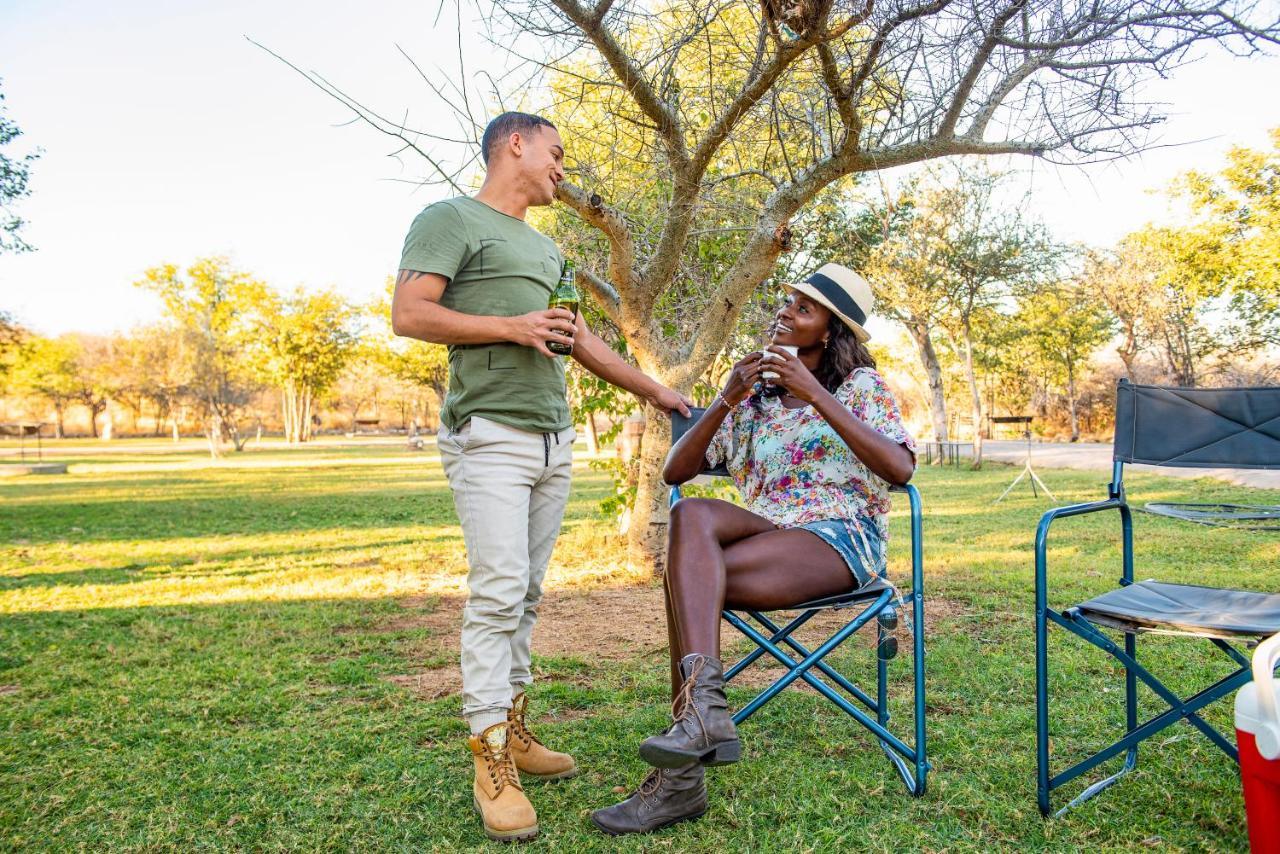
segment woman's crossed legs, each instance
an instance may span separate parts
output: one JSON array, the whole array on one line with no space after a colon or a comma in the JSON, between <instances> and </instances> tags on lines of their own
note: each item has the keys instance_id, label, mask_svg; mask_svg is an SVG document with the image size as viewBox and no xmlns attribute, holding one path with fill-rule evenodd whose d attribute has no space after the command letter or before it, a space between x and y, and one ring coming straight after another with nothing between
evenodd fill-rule
<instances>
[{"instance_id":1,"label":"woman's crossed legs","mask_svg":"<svg viewBox=\"0 0 1280 854\"><path fill-rule=\"evenodd\" d=\"M687 498L672 507L667 569L664 581L674 699L682 682L678 662L694 652L720 659L720 613L725 608L761 610L781 609L816 598L838 594L852 589L856 582L842 556L813 532L802 529L779 529L766 519L729 502L713 499Z\"/></svg>"}]
</instances>

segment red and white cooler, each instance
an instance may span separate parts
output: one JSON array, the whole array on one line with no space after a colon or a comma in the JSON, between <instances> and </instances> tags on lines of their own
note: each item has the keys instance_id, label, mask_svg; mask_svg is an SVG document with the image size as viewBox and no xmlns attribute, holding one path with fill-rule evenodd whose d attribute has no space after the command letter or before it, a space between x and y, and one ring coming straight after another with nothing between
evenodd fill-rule
<instances>
[{"instance_id":1,"label":"red and white cooler","mask_svg":"<svg viewBox=\"0 0 1280 854\"><path fill-rule=\"evenodd\" d=\"M1280 688L1272 674L1280 657L1280 633L1259 644L1252 659L1253 682L1244 686L1237 694L1235 705L1235 722L1251 850L1252 854L1280 854Z\"/></svg>"}]
</instances>

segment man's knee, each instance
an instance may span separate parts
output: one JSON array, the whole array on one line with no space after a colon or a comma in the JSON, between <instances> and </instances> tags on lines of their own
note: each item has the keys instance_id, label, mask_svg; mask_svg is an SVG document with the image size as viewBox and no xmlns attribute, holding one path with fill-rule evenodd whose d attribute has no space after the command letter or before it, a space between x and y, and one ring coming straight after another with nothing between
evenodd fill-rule
<instances>
[{"instance_id":1,"label":"man's knee","mask_svg":"<svg viewBox=\"0 0 1280 854\"><path fill-rule=\"evenodd\" d=\"M464 608L464 626L481 626L501 632L510 632L515 630L527 607L526 602L523 598L513 598L485 596L471 596Z\"/></svg>"},{"instance_id":2,"label":"man's knee","mask_svg":"<svg viewBox=\"0 0 1280 854\"><path fill-rule=\"evenodd\" d=\"M531 585L523 601L523 611L527 613L536 613L539 605L543 597L543 592L540 586Z\"/></svg>"}]
</instances>

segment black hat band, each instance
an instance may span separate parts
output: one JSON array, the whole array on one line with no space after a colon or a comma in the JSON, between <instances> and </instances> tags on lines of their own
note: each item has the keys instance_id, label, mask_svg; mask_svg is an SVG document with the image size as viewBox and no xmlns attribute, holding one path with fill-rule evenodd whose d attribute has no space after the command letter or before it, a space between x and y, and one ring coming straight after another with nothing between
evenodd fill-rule
<instances>
[{"instance_id":1,"label":"black hat band","mask_svg":"<svg viewBox=\"0 0 1280 854\"><path fill-rule=\"evenodd\" d=\"M866 323L866 314L860 307L839 284L830 278L820 273L813 273L805 282L811 285L821 294L839 311L861 326Z\"/></svg>"}]
</instances>

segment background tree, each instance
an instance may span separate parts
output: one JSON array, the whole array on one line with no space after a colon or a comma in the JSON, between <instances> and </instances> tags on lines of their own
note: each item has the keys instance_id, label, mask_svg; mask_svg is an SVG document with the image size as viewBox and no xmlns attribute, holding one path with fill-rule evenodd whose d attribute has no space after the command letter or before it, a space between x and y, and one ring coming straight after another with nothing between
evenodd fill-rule
<instances>
[{"instance_id":1,"label":"background tree","mask_svg":"<svg viewBox=\"0 0 1280 854\"><path fill-rule=\"evenodd\" d=\"M186 338L181 331L170 326L158 324L137 328L129 338L126 347L130 375L137 394L151 405L154 422L154 434L159 435L167 420L173 441L178 441L185 408L190 403L191 387L194 369Z\"/></svg>"},{"instance_id":2,"label":"background tree","mask_svg":"<svg viewBox=\"0 0 1280 854\"><path fill-rule=\"evenodd\" d=\"M12 209L15 204L30 195L29 180L31 166L40 155L38 149L21 156L11 156L4 151L0 151L0 253L29 251L33 248L24 241L19 233L25 223ZM0 92L0 149L10 145L23 133L19 127L5 114L4 95Z\"/></svg>"},{"instance_id":3,"label":"background tree","mask_svg":"<svg viewBox=\"0 0 1280 854\"><path fill-rule=\"evenodd\" d=\"M335 405L342 409L354 430L360 416L381 420L383 404L389 401L393 393L394 380L383 367L381 350L372 342L362 338L352 351L344 369L334 386L332 395Z\"/></svg>"},{"instance_id":4,"label":"background tree","mask_svg":"<svg viewBox=\"0 0 1280 854\"><path fill-rule=\"evenodd\" d=\"M79 379L80 372L79 361L81 346L77 337L68 335L57 338L32 336L25 342L19 358L15 363L11 380L12 386L18 393L33 397L52 408L55 416L55 438L65 437L65 415L67 407L73 404L80 386Z\"/></svg>"},{"instance_id":5,"label":"background tree","mask_svg":"<svg viewBox=\"0 0 1280 854\"><path fill-rule=\"evenodd\" d=\"M263 288L257 299L255 346L259 354L261 376L280 390L283 422L286 441L293 444L308 441L312 434L312 416L316 399L329 391L340 375L358 343L357 309L334 291L308 293L300 288L284 298Z\"/></svg>"},{"instance_id":6,"label":"background tree","mask_svg":"<svg viewBox=\"0 0 1280 854\"><path fill-rule=\"evenodd\" d=\"M901 324L911 338L925 376L928 390L927 404L931 418L935 441L943 442L949 439L948 419L942 367L935 343L946 291L946 278L940 255L939 236L947 231L947 224L940 221L944 211L916 205L919 183L918 179L908 182L895 198L887 198L882 208L883 237L870 251L862 269L875 284L877 299L876 312Z\"/></svg>"},{"instance_id":7,"label":"background tree","mask_svg":"<svg viewBox=\"0 0 1280 854\"><path fill-rule=\"evenodd\" d=\"M1089 291L1078 284L1066 282L1032 291L1021 303L1019 325L1027 330L1029 340L1041 363L1051 368L1050 374L1060 380L1067 401L1070 420L1070 442L1077 442L1080 437L1077 403L1078 397L1077 383L1091 354L1113 334L1114 326L1104 307L1090 299Z\"/></svg>"},{"instance_id":8,"label":"background tree","mask_svg":"<svg viewBox=\"0 0 1280 854\"><path fill-rule=\"evenodd\" d=\"M1126 377L1132 382L1139 382L1136 365L1137 356L1152 346L1154 331L1160 324L1157 307L1163 300L1158 280L1159 262L1153 257L1149 248L1138 241L1126 237L1111 251L1096 250L1086 253L1082 273L1079 279L1085 298L1096 305L1104 306L1111 315L1119 336L1116 352L1123 364Z\"/></svg>"},{"instance_id":9,"label":"background tree","mask_svg":"<svg viewBox=\"0 0 1280 854\"><path fill-rule=\"evenodd\" d=\"M261 385L255 377L253 360L255 337L254 308L262 303L265 286L247 274L231 268L226 258L211 257L197 260L183 272L171 263L147 270L137 285L160 296L168 319L182 335L192 370L187 388L202 417L212 456L218 456L223 438L229 436L236 451L242 451L248 438L240 422Z\"/></svg>"},{"instance_id":10,"label":"background tree","mask_svg":"<svg viewBox=\"0 0 1280 854\"><path fill-rule=\"evenodd\" d=\"M10 313L0 310L0 394L6 393L10 377L21 350L29 334Z\"/></svg>"},{"instance_id":11,"label":"background tree","mask_svg":"<svg viewBox=\"0 0 1280 854\"><path fill-rule=\"evenodd\" d=\"M438 405L442 405L447 390L449 365L447 347L398 337L392 332L390 325L390 307L394 281L388 277L383 297L371 302L365 311L369 326L369 341L385 371L412 388L430 390ZM420 411L424 419L429 414L426 400L421 397L402 400L402 421L408 413L403 411L404 404L416 412Z\"/></svg>"},{"instance_id":12,"label":"background tree","mask_svg":"<svg viewBox=\"0 0 1280 854\"><path fill-rule=\"evenodd\" d=\"M1226 290L1216 235L1194 227L1164 227L1148 226L1127 237L1139 254L1150 262L1155 287L1148 302L1147 321L1156 348L1165 362L1170 381L1175 385L1194 386L1199 382L1206 359L1222 350L1223 340L1211 327L1209 322L1216 303Z\"/></svg>"},{"instance_id":13,"label":"background tree","mask_svg":"<svg viewBox=\"0 0 1280 854\"><path fill-rule=\"evenodd\" d=\"M641 368L683 392L691 389L728 341L748 300L791 244L791 221L824 189L851 175L958 154L1120 153L1140 149L1160 115L1135 95L1142 80L1171 71L1199 43L1219 40L1248 55L1280 34L1270 8L1244 0L1110 0L1065 4L1057 0L895 0L869 4L801 3L783 25L768 14L769 4L659 4L622 0L520 0L493 4L488 20L506 20L511 26L493 34L494 45L518 55L527 48L552 85L544 105L569 142L572 177L556 193L606 249L582 256L584 286L622 333ZM665 421L651 416L629 545L631 563L660 567L665 543L665 501L658 474L668 443ZM370 123L438 165L426 147L448 139L436 120L427 134L359 105L317 75L307 75ZM466 139L484 124L468 114L467 82L454 80ZM727 264L705 264L707 240L733 260ZM455 189L468 164L440 174Z\"/></svg>"},{"instance_id":14,"label":"background tree","mask_svg":"<svg viewBox=\"0 0 1280 854\"><path fill-rule=\"evenodd\" d=\"M75 361L75 371L76 379L73 399L87 410L92 437L111 439L114 431L109 408L122 383L115 343L109 336L77 335L79 346ZM106 419L101 432L99 426L99 418L105 415Z\"/></svg>"},{"instance_id":15,"label":"background tree","mask_svg":"<svg viewBox=\"0 0 1280 854\"><path fill-rule=\"evenodd\" d=\"M870 250L866 270L878 286L878 311L904 325L914 342L931 390L929 404L937 440L944 441L948 434L943 375L934 336L942 333L961 364L967 384L975 465L982 465L983 409L978 368L991 357L978 349L987 336L982 321L995 322L995 309L1053 272L1060 254L1041 225L1028 220L1014 203L999 198L1003 177L975 163L957 163L948 168L932 169L910 180L884 208L895 213L885 219L885 240Z\"/></svg>"},{"instance_id":16,"label":"background tree","mask_svg":"<svg viewBox=\"0 0 1280 854\"><path fill-rule=\"evenodd\" d=\"M1202 253L1188 260L1206 278L1222 277L1228 289L1230 302L1225 344L1236 354L1280 345L1280 128L1271 132L1272 149L1264 152L1236 146L1228 152L1225 165L1218 173L1210 175L1192 171L1181 178L1172 189L1174 194L1189 201L1197 221L1192 228Z\"/></svg>"},{"instance_id":17,"label":"background tree","mask_svg":"<svg viewBox=\"0 0 1280 854\"><path fill-rule=\"evenodd\" d=\"M1061 254L1042 226L1026 218L1020 205L1001 204L996 198L1003 176L976 165L963 165L933 175L934 188L930 205L943 211L937 222L946 226L936 238L937 256L946 289L940 322L961 359L968 384L975 466L980 468L983 458L983 407L977 364L988 357L975 351L982 338L974 324L984 315L990 316L999 305L1019 293L1030 291L1056 270Z\"/></svg>"}]
</instances>

